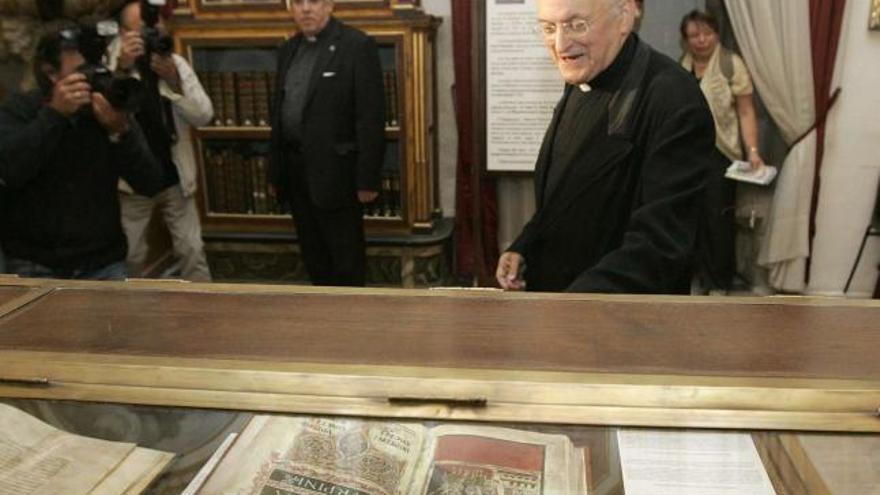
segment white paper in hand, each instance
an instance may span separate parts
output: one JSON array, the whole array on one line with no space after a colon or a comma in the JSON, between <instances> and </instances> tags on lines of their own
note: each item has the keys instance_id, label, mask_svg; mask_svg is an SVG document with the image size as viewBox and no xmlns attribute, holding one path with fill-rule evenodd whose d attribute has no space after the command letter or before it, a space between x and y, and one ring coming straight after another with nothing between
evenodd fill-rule
<instances>
[{"instance_id":1,"label":"white paper in hand","mask_svg":"<svg viewBox=\"0 0 880 495\"><path fill-rule=\"evenodd\" d=\"M777 168L774 166L766 165L757 171L753 171L749 162L737 160L732 163L726 170L725 177L734 180L764 186L769 185L775 178L777 174Z\"/></svg>"}]
</instances>

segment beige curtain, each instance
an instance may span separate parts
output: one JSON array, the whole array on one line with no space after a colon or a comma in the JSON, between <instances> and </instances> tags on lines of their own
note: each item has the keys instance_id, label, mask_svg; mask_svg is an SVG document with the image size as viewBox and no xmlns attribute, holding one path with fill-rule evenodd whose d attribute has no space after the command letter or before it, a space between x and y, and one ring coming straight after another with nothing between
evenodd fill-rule
<instances>
[{"instance_id":1,"label":"beige curtain","mask_svg":"<svg viewBox=\"0 0 880 495\"><path fill-rule=\"evenodd\" d=\"M781 167L767 221L767 232L762 242L758 263L770 271L769 283L774 289L787 292L802 292L805 288L804 280L806 261L809 255L809 214L814 172L816 138L815 131L811 131L806 137L797 142L812 126L815 118L809 18L809 2L797 0L758 1L750 0L726 0L730 18L737 40L756 87L788 145L793 146Z\"/></svg>"}]
</instances>

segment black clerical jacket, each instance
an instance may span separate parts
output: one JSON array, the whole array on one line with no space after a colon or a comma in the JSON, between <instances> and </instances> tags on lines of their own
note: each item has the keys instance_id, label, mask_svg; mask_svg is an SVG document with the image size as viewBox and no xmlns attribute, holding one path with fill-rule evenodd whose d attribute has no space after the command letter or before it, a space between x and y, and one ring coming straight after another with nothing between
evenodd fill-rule
<instances>
[{"instance_id":1,"label":"black clerical jacket","mask_svg":"<svg viewBox=\"0 0 880 495\"><path fill-rule=\"evenodd\" d=\"M551 157L555 133L561 112L558 105L547 132L536 164L535 183L537 211L509 250L522 254L526 260L525 278L529 290L622 293L685 293L688 289L700 207L715 139L712 115L697 84L676 62L658 53L632 35L614 63L615 74L603 82L603 89L612 91L605 116L591 136L577 136L576 145L566 153ZM552 160L553 167L564 167L563 176L551 190L546 190L546 176ZM574 87L566 86L564 100Z\"/></svg>"},{"instance_id":2,"label":"black clerical jacket","mask_svg":"<svg viewBox=\"0 0 880 495\"><path fill-rule=\"evenodd\" d=\"M379 190L381 169L385 150L384 129L384 93L381 67L375 42L362 32L332 18L319 36L319 52L306 93L306 102L303 113L303 136L300 153L292 154L287 146L281 123L284 97L284 84L291 61L303 39L301 33L288 40L279 51L272 116L271 152L269 180L275 185L282 199L286 199L289 189L292 167L300 167L307 184L312 203L320 207L330 209L348 206L357 203L356 190ZM302 163L292 163L296 156Z\"/></svg>"}]
</instances>

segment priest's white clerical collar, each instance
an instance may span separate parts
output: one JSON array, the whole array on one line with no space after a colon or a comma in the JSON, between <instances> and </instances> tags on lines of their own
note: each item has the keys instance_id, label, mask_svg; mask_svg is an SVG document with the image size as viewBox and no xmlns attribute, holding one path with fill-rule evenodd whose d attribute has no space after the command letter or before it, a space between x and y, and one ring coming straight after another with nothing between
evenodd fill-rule
<instances>
[{"instance_id":1,"label":"priest's white clerical collar","mask_svg":"<svg viewBox=\"0 0 880 495\"><path fill-rule=\"evenodd\" d=\"M306 36L306 40L309 42L313 43L317 41L317 36Z\"/></svg>"},{"instance_id":2,"label":"priest's white clerical collar","mask_svg":"<svg viewBox=\"0 0 880 495\"><path fill-rule=\"evenodd\" d=\"M578 85L578 87L582 93L586 93L590 92L592 90L591 86L587 83L582 83Z\"/></svg>"}]
</instances>

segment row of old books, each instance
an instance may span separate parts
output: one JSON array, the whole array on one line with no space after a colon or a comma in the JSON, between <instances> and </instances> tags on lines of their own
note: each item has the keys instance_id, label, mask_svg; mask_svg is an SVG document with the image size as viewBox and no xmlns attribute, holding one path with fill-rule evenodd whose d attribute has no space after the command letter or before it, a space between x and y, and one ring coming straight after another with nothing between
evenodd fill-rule
<instances>
[{"instance_id":1,"label":"row of old books","mask_svg":"<svg viewBox=\"0 0 880 495\"><path fill-rule=\"evenodd\" d=\"M268 127L270 123L269 111L274 89L275 73L268 71L243 71L239 72L219 71L200 71L198 76L212 102L215 114L211 125L230 127ZM385 96L385 124L389 127L399 126L398 88L396 70L383 70L383 77Z\"/></svg>"},{"instance_id":2,"label":"row of old books","mask_svg":"<svg viewBox=\"0 0 880 495\"><path fill-rule=\"evenodd\" d=\"M402 216L400 194L400 178L396 175L383 175L381 182L381 187L377 199L371 203L365 205L364 212L364 216L370 218L396 218Z\"/></svg>"},{"instance_id":3,"label":"row of old books","mask_svg":"<svg viewBox=\"0 0 880 495\"><path fill-rule=\"evenodd\" d=\"M205 155L206 176L208 185L209 210L216 213L251 214L283 214L274 190L268 186L268 155L245 155L230 148L206 150Z\"/></svg>"},{"instance_id":4,"label":"row of old books","mask_svg":"<svg viewBox=\"0 0 880 495\"><path fill-rule=\"evenodd\" d=\"M392 69L383 71L383 77L385 96L385 123L387 127L394 127L398 126L400 121L399 117L398 102L398 90L396 70Z\"/></svg>"},{"instance_id":5,"label":"row of old books","mask_svg":"<svg viewBox=\"0 0 880 495\"><path fill-rule=\"evenodd\" d=\"M243 71L239 72L217 71L205 71L197 73L212 102L214 110L214 117L212 124L216 126L266 127L270 126L269 106L273 96L275 73L267 71Z\"/></svg>"},{"instance_id":6,"label":"row of old books","mask_svg":"<svg viewBox=\"0 0 880 495\"><path fill-rule=\"evenodd\" d=\"M278 215L288 213L288 210L280 205L274 190L268 186L268 156L264 154L244 154L232 148L208 148L205 152L206 177L208 188L209 211L216 213ZM381 182L381 188L376 200L365 206L364 216L374 218L398 218L402 216L400 193L400 178L396 175L384 175Z\"/></svg>"}]
</instances>

